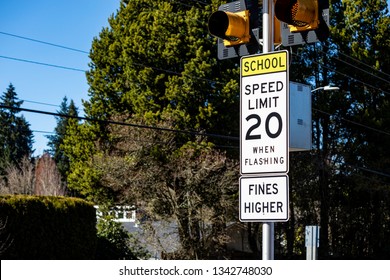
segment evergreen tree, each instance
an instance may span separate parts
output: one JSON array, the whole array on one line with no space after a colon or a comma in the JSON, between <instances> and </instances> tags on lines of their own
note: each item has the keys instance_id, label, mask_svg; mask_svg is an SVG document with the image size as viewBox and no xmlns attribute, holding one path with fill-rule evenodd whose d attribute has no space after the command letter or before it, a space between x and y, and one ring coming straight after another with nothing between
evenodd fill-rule
<instances>
[{"instance_id":1,"label":"evergreen tree","mask_svg":"<svg viewBox=\"0 0 390 280\"><path fill-rule=\"evenodd\" d=\"M238 179L238 165L215 147L220 145L237 147L239 143L216 137L196 136L192 133L170 133L167 140L164 132L153 129L137 129L130 126L123 130L116 124L111 125L108 121L124 122L144 126L218 134L226 136L238 136L239 111L238 60L217 61L216 39L211 37L206 30L209 14L220 5L222 1L210 1L185 3L180 1L169 1L123 0L118 12L109 19L110 26L102 31L92 44L90 70L87 74L89 86L89 100L84 103L84 110L89 120L81 124L75 122L67 131L64 148L70 160L69 186L87 197L99 202L126 201L140 205L153 218L176 223L181 246L180 257L192 258L219 257L226 242L226 223L238 218L225 215L237 207L229 198L236 192L231 188ZM229 155L237 155L238 149L231 149Z\"/></svg>"},{"instance_id":2,"label":"evergreen tree","mask_svg":"<svg viewBox=\"0 0 390 280\"><path fill-rule=\"evenodd\" d=\"M342 90L339 94L339 98L329 105L337 108L329 120L340 129L332 131L335 137L339 136L338 141L333 143L334 150L338 153L331 156L340 166L330 179L329 198L332 202L329 209L329 228L333 235L328 235L330 247L328 252L337 255L352 255L356 258L387 258L390 254L390 249L383 237L390 234L390 228L386 221L390 216L389 206L390 186L389 174L390 150L387 144L390 140L389 121L389 101L390 41L388 36L390 28L390 16L387 3L383 0L355 1L335 1L334 12L339 20L334 20L334 34L332 42L330 53L332 61L336 70L333 75L338 80L338 84ZM340 227L335 217L345 220L345 226Z\"/></svg>"},{"instance_id":3,"label":"evergreen tree","mask_svg":"<svg viewBox=\"0 0 390 280\"><path fill-rule=\"evenodd\" d=\"M390 230L386 221L389 217L389 182L388 178L390 151L388 146L389 108L388 76L390 63L389 55L390 47L388 32L390 28L390 17L387 7L386 1L375 0L367 1L343 1L335 0L330 3L330 14L331 36L325 43L299 47L293 54L293 63L290 73L292 79L309 83L315 88L331 84L341 87L339 91L324 92L316 91L313 95L313 150L310 154L294 153L290 162L290 182L293 186L291 198L292 217L287 228L289 255L304 250L304 245L299 236L307 224L317 224L321 226L319 258L382 258L390 253L389 247L384 245L383 236L388 235ZM297 234L294 239L291 229ZM292 77L298 72L300 77Z\"/></svg>"},{"instance_id":4,"label":"evergreen tree","mask_svg":"<svg viewBox=\"0 0 390 280\"><path fill-rule=\"evenodd\" d=\"M217 61L215 40L207 33L207 23L210 12L222 1L212 1L214 5L206 5L210 1L186 3L162 0L152 2L144 0L122 1L117 14L109 19L110 27L103 30L93 42L90 56L92 61L87 76L90 87L89 94L90 98L84 105L87 116L100 119L107 119L116 114L142 117L151 122L168 117L174 120L176 128L210 132L238 136L238 111L239 93L238 82L239 73L235 63L239 60Z\"/></svg>"},{"instance_id":5,"label":"evergreen tree","mask_svg":"<svg viewBox=\"0 0 390 280\"><path fill-rule=\"evenodd\" d=\"M69 116L74 117L78 117L78 110L74 103L72 99L68 105L68 100L65 95L61 104L60 110L56 112L62 116L56 117L57 124L55 128L55 134L46 136L48 139L48 146L50 147L49 151L48 151L55 161L63 182L66 182L66 177L69 170L69 159L61 147L63 145L69 123Z\"/></svg>"},{"instance_id":6,"label":"evergreen tree","mask_svg":"<svg viewBox=\"0 0 390 280\"><path fill-rule=\"evenodd\" d=\"M5 92L4 92L0 99L1 100L0 107L0 173L4 175L4 172L7 166L19 164L24 156L30 157L33 152L32 148L33 142L33 135L29 124L23 116L18 115L20 112L20 107L24 101L19 100L15 91L15 88L11 83Z\"/></svg>"},{"instance_id":7,"label":"evergreen tree","mask_svg":"<svg viewBox=\"0 0 390 280\"><path fill-rule=\"evenodd\" d=\"M194 2L187 4L181 2L161 0L152 2L144 0L122 0L116 14L109 18L109 27L102 30L98 37L94 39L90 53L91 61L87 77L89 85L89 99L83 103L86 116L101 121L81 123L83 135L92 135L88 141L97 147L84 150L74 148L83 145L90 146L81 140L76 128L73 134L69 134L66 143L67 155L73 159L70 176L75 188L88 184L87 176L94 174L82 159L90 160L97 149L110 150L110 133L104 120L114 119L119 116L125 122L142 119L143 123L153 126L161 122L169 122L172 129L189 130L197 132L207 132L229 136L239 136L239 89L238 85L239 71L237 65L238 59L217 61L216 39L211 37L207 31L208 17L223 1ZM232 146L238 147L237 141L228 141L224 138L209 138L204 140L211 141L217 145ZM187 134L177 134L178 142L195 141L194 137ZM237 155L238 149L229 149L233 152ZM76 183L82 178L83 182Z\"/></svg>"}]
</instances>

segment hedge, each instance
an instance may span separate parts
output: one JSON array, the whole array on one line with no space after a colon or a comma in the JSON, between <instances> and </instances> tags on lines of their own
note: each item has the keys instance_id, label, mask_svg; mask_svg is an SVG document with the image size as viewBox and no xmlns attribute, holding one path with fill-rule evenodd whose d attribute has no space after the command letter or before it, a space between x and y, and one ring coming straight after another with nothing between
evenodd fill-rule
<instances>
[{"instance_id":1,"label":"hedge","mask_svg":"<svg viewBox=\"0 0 390 280\"><path fill-rule=\"evenodd\" d=\"M0 259L30 259L39 260L46 259L51 260L55 259L59 260L76 259L93 259L95 255L96 245L96 212L93 205L81 199L75 198L40 196L9 195L5 196L0 196Z\"/></svg>"}]
</instances>

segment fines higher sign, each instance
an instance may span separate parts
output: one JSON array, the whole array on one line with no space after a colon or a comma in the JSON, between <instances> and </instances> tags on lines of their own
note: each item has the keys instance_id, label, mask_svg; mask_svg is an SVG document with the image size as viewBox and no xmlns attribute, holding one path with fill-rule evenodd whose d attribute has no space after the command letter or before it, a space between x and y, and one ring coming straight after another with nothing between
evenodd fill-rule
<instances>
[{"instance_id":1,"label":"fines higher sign","mask_svg":"<svg viewBox=\"0 0 390 280\"><path fill-rule=\"evenodd\" d=\"M288 175L281 175L277 176L247 177L240 177L240 220L244 222L252 221L255 222L278 222L287 221L289 218L289 196Z\"/></svg>"},{"instance_id":2,"label":"fines higher sign","mask_svg":"<svg viewBox=\"0 0 390 280\"><path fill-rule=\"evenodd\" d=\"M289 89L288 66L288 51L280 51L265 54L242 57L241 62L240 107L240 166L241 174L278 173L287 173L289 164L288 162L289 146Z\"/></svg>"}]
</instances>

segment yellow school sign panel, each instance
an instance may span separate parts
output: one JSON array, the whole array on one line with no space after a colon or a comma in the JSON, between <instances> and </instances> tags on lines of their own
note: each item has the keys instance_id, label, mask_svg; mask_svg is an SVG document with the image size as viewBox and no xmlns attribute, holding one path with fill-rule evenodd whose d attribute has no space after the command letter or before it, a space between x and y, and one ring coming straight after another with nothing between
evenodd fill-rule
<instances>
[{"instance_id":1,"label":"yellow school sign panel","mask_svg":"<svg viewBox=\"0 0 390 280\"><path fill-rule=\"evenodd\" d=\"M259 56L260 55L253 56L243 57L241 63L242 64L241 71L241 77L263 74L272 73L284 71L287 71L287 53L283 51L284 52L276 52L263 55Z\"/></svg>"}]
</instances>

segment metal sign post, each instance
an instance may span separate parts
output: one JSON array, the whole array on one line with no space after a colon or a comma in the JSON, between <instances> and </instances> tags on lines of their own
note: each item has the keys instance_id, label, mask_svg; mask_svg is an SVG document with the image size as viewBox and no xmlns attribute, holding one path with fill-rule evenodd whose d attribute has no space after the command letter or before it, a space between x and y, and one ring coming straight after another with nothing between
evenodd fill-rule
<instances>
[{"instance_id":1,"label":"metal sign post","mask_svg":"<svg viewBox=\"0 0 390 280\"><path fill-rule=\"evenodd\" d=\"M319 237L320 233L320 227L318 226L306 226L305 231L305 244L307 252L306 255L306 259L309 260L317 260L318 258Z\"/></svg>"},{"instance_id":2,"label":"metal sign post","mask_svg":"<svg viewBox=\"0 0 390 280\"><path fill-rule=\"evenodd\" d=\"M274 15L273 0L263 0L263 53L242 57L240 63L240 71L241 75L240 86L240 170L241 176L240 181L240 220L244 222L262 222L262 260L274 260L274 222L280 222L289 220L289 188L288 184L289 152L289 64L287 51L274 52Z\"/></svg>"},{"instance_id":3,"label":"metal sign post","mask_svg":"<svg viewBox=\"0 0 390 280\"><path fill-rule=\"evenodd\" d=\"M263 0L263 53L267 53L274 50L273 41L273 0ZM274 260L274 222L263 223L262 230L262 260Z\"/></svg>"}]
</instances>

